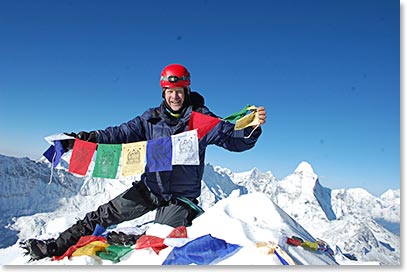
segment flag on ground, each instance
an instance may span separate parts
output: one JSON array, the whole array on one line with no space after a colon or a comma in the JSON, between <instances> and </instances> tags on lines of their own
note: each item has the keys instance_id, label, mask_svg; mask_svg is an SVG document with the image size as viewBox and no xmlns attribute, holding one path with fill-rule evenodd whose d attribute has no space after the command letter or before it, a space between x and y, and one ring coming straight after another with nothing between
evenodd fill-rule
<instances>
[{"instance_id":1,"label":"flag on ground","mask_svg":"<svg viewBox=\"0 0 407 272\"><path fill-rule=\"evenodd\" d=\"M208 265L215 264L225 259L235 253L242 247L235 244L231 244L221 239L216 238L208 234L191 241L184 245L180 247L174 247L172 251L168 255L162 265L186 265L191 264L204 265Z\"/></svg>"}]
</instances>

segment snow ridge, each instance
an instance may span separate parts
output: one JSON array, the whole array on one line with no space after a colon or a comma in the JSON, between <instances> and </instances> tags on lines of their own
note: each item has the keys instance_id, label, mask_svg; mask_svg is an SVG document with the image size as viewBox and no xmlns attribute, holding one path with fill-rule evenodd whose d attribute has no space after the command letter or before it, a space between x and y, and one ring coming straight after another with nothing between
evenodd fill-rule
<instances>
[{"instance_id":1,"label":"snow ridge","mask_svg":"<svg viewBox=\"0 0 407 272\"><path fill-rule=\"evenodd\" d=\"M333 248L337 247L365 262L376 261L382 264L400 264L400 237L398 236L400 227L400 190L390 190L379 197L375 197L363 189L359 188L332 190L321 185L316 174L308 163L301 162L294 173L278 181L271 177L269 181L261 180L274 188L266 193L276 204L291 216L313 235L329 243ZM239 178L234 181L248 188L249 192L253 192L251 185L259 182L255 179L247 180L243 184ZM249 176L250 172L243 175ZM240 174L234 174L235 178Z\"/></svg>"},{"instance_id":2,"label":"snow ridge","mask_svg":"<svg viewBox=\"0 0 407 272\"><path fill-rule=\"evenodd\" d=\"M312 241L319 238L325 241L333 248L337 248L335 258L342 263L352 262L341 253L350 253L358 259L358 263L391 264L400 265L400 237L396 235L400 225L400 190L389 190L380 197L375 197L362 188L332 190L321 185L311 165L307 162L301 162L292 174L280 180L276 179L270 171L263 173L257 168L241 173L234 173L228 169L207 164L204 172L200 204L206 211L203 215L195 220L190 230L191 235L206 234L208 230L229 240L248 245L253 242L271 237L278 240L279 236L297 234ZM44 238L54 237L88 212L109 200L129 187L135 178L111 180L78 177L66 171L66 162L54 170L52 182L48 185L50 174L50 164L43 161L34 162L26 158L19 159L0 155L0 233L4 238L0 243L0 248L12 247L6 250L0 250L0 264L7 251L18 252L16 244L17 240L35 237ZM311 264L319 263L326 264L332 261L325 259L314 259L302 251L292 251L298 263ZM152 219L155 212L151 212L142 218L122 223L121 226L133 226ZM385 228L392 223L393 233ZM230 231L234 225L241 232ZM16 259L17 264L24 260Z\"/></svg>"}]
</instances>

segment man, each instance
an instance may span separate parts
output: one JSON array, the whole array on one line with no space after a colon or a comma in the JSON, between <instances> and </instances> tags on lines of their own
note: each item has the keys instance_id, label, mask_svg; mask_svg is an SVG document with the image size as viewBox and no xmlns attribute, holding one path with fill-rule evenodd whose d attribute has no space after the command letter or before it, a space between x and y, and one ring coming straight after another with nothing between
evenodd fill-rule
<instances>
[{"instance_id":1,"label":"man","mask_svg":"<svg viewBox=\"0 0 407 272\"><path fill-rule=\"evenodd\" d=\"M106 228L112 225L137 218L151 211L156 210L155 222L169 225L173 227L184 226L190 226L194 218L202 211L198 205L197 199L201 192L201 182L204 170L206 146L213 144L220 146L230 151L244 151L253 147L261 133L260 127L253 131L254 128L250 127L243 130L234 130L234 124L221 120L217 125L199 140L199 165L174 165L172 171L151 172L146 169L140 180L133 183L132 187L104 205L99 206L97 210L90 212L72 226L60 234L57 239L42 240L30 239L21 244L34 261L42 258L62 255L70 246L75 244L81 236L91 235L98 224ZM118 144L152 140L177 134L188 130L188 125L192 111L215 117L203 103L203 98L198 94L190 91L190 74L184 66L177 64L171 64L164 68L161 74L160 83L162 90L163 101L159 107L149 109L144 114L118 126L95 131L75 133L70 134L82 140L98 143L111 144ZM264 107L258 107L258 114L260 125L266 123L266 113ZM62 142L66 151L72 149L74 140L66 140Z\"/></svg>"}]
</instances>

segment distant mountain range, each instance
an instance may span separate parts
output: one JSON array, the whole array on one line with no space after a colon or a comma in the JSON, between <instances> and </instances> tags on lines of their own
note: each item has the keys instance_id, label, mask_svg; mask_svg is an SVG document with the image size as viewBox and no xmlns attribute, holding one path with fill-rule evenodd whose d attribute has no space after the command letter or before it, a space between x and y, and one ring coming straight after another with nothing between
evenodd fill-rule
<instances>
[{"instance_id":1,"label":"distant mountain range","mask_svg":"<svg viewBox=\"0 0 407 272\"><path fill-rule=\"evenodd\" d=\"M232 189L251 192L262 192L266 194L280 207L315 237L320 238L332 246L337 246L343 251L353 255L358 259L366 261L377 261L387 264L396 264L400 262L400 190L389 190L379 197L375 197L362 188L332 190L321 185L311 165L306 162L301 162L294 173L278 181L270 171L263 173L255 168L250 171L242 173L233 173L228 169L207 165L205 170L204 181L209 190L220 198L226 196Z\"/></svg>"},{"instance_id":2,"label":"distant mountain range","mask_svg":"<svg viewBox=\"0 0 407 272\"><path fill-rule=\"evenodd\" d=\"M276 179L270 171L264 173L255 168L244 173L234 173L228 169L207 164L204 172L200 204L205 210L210 208L218 201L236 193L242 195L255 192L262 192L312 235L325 241L333 248L365 262L374 261L384 264L400 265L400 190L389 190L379 197L375 197L362 188L332 190L321 185L310 164L302 161L292 174L280 180ZM50 181L51 172L49 163L45 161L36 162L26 158L16 158L0 155L0 234L3 238L0 242L0 249L14 244L24 234L37 231L45 226L44 221L52 221L47 214L58 211L67 215L73 223L87 212L104 203L131 186L132 179L107 180L99 179L96 183L90 176L78 177L66 171L67 165L63 160L59 167L54 170ZM21 216L31 216L34 223L28 224L18 221ZM141 217L140 222L146 219Z\"/></svg>"}]
</instances>

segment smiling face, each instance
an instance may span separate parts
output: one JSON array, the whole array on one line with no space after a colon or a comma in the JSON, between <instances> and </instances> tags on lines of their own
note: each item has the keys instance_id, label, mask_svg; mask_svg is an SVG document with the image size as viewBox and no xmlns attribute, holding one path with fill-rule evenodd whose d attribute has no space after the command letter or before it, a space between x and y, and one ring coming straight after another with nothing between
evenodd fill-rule
<instances>
[{"instance_id":1,"label":"smiling face","mask_svg":"<svg viewBox=\"0 0 407 272\"><path fill-rule=\"evenodd\" d=\"M185 96L184 89L180 87L175 87L177 88L166 88L164 91L164 98L166 102L171 109L175 112L179 111L182 107L185 99Z\"/></svg>"}]
</instances>

